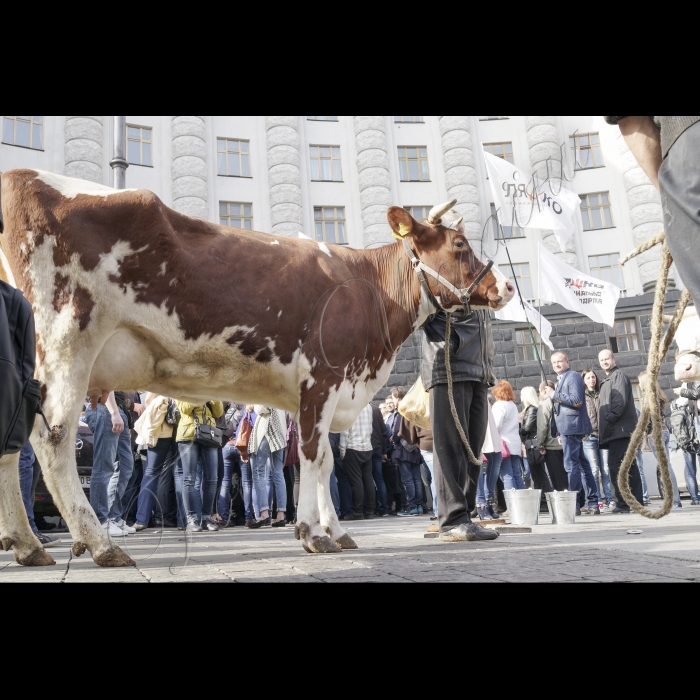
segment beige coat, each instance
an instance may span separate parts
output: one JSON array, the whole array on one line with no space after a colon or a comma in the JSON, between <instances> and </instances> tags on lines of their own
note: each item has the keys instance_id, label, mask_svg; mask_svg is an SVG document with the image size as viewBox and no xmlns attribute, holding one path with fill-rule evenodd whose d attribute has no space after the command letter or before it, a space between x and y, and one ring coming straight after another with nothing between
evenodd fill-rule
<instances>
[{"instance_id":1,"label":"beige coat","mask_svg":"<svg viewBox=\"0 0 700 700\"><path fill-rule=\"evenodd\" d=\"M141 416L135 423L134 428L137 433L137 444L150 448L154 448L160 439L172 439L173 428L164 422L168 407L168 398L156 395L150 395L147 400L146 409Z\"/></svg>"}]
</instances>

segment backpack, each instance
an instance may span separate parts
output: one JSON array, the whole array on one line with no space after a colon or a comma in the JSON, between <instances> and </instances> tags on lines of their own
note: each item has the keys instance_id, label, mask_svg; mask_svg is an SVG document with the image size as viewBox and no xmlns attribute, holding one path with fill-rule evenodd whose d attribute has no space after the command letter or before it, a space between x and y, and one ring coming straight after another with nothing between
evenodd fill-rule
<instances>
[{"instance_id":1,"label":"backpack","mask_svg":"<svg viewBox=\"0 0 700 700\"><path fill-rule=\"evenodd\" d=\"M678 447L683 451L689 453L700 453L700 445L692 417L690 415L687 406L680 406L674 401L672 405L672 410L669 421L671 430L676 440Z\"/></svg>"},{"instance_id":2,"label":"backpack","mask_svg":"<svg viewBox=\"0 0 700 700\"><path fill-rule=\"evenodd\" d=\"M168 406L164 420L166 424L172 427L177 427L181 419L181 415L176 403L172 398L168 398Z\"/></svg>"},{"instance_id":3,"label":"backpack","mask_svg":"<svg viewBox=\"0 0 700 700\"><path fill-rule=\"evenodd\" d=\"M42 415L40 403L41 398L39 382L33 378L35 369L36 349L36 340L33 313L30 305L21 292L8 284L0 281L0 386L3 390L0 394L0 458L4 456L19 453L27 442L33 429L37 413Z\"/></svg>"}]
</instances>

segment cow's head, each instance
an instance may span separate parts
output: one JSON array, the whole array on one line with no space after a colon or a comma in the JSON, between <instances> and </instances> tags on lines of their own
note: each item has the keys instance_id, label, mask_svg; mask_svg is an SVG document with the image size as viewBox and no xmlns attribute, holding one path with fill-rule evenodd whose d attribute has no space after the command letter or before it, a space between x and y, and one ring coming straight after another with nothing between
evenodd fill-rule
<instances>
[{"instance_id":1,"label":"cow's head","mask_svg":"<svg viewBox=\"0 0 700 700\"><path fill-rule=\"evenodd\" d=\"M485 266L475 255L466 236L462 217L452 209L457 200L432 208L426 223L418 223L404 208L393 206L388 211L388 220L396 238L407 241L418 259L426 266L437 273L447 283L459 289L469 288L483 271ZM471 307L501 310L515 296L515 289L503 275L498 276L492 271L488 271L471 293ZM427 281L434 295L444 310L451 312L465 308L453 289L428 275Z\"/></svg>"},{"instance_id":2,"label":"cow's head","mask_svg":"<svg viewBox=\"0 0 700 700\"><path fill-rule=\"evenodd\" d=\"M676 332L675 338L678 348L676 355L675 376L676 381L685 382L691 382L700 381L700 319L696 308L690 308L685 311L684 316Z\"/></svg>"}]
</instances>

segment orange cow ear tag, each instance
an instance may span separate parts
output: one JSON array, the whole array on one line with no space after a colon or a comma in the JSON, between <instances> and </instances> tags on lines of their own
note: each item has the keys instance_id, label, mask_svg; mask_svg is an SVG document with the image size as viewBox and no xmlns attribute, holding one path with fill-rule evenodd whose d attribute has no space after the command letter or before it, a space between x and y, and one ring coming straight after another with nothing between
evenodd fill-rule
<instances>
[{"instance_id":1,"label":"orange cow ear tag","mask_svg":"<svg viewBox=\"0 0 700 700\"><path fill-rule=\"evenodd\" d=\"M398 240L402 240L411 232L411 228L401 222L399 225L399 232L392 232L392 236Z\"/></svg>"}]
</instances>

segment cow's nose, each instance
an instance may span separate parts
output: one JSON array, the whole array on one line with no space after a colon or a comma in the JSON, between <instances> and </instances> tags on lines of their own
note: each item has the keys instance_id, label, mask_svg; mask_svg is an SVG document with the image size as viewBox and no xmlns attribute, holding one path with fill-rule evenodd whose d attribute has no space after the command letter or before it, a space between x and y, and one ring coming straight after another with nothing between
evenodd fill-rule
<instances>
[{"instance_id":1,"label":"cow's nose","mask_svg":"<svg viewBox=\"0 0 700 700\"><path fill-rule=\"evenodd\" d=\"M514 294L515 292L515 288L509 283L506 284L507 289L510 294Z\"/></svg>"}]
</instances>

